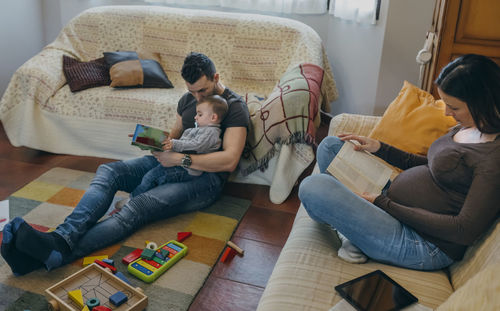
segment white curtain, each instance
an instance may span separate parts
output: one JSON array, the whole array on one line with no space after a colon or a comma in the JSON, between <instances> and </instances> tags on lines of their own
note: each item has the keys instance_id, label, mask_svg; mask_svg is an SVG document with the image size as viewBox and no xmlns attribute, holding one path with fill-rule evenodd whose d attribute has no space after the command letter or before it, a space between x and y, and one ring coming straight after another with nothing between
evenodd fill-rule
<instances>
[{"instance_id":1,"label":"white curtain","mask_svg":"<svg viewBox=\"0 0 500 311\"><path fill-rule=\"evenodd\" d=\"M253 11L259 11L281 13L292 14L290 13L303 14L322 14L327 12L327 0L143 0L153 4L170 4L195 6L204 7L202 6L208 7L213 6L230 8Z\"/></svg>"},{"instance_id":2,"label":"white curtain","mask_svg":"<svg viewBox=\"0 0 500 311\"><path fill-rule=\"evenodd\" d=\"M330 2L329 13L339 18L349 21L356 22L362 24L376 24L376 16L377 0L331 0Z\"/></svg>"}]
</instances>

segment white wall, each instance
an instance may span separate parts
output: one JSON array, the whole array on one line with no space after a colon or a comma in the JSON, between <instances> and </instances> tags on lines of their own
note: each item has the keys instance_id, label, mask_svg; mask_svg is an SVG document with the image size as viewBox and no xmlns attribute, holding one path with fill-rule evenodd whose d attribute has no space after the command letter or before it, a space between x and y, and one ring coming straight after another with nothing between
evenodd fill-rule
<instances>
[{"instance_id":1,"label":"white wall","mask_svg":"<svg viewBox=\"0 0 500 311\"><path fill-rule=\"evenodd\" d=\"M41 4L39 1L25 0L17 0L15 1L2 1L0 13L0 94L3 94L15 70L31 57L41 50L44 45L44 39Z\"/></svg>"},{"instance_id":2,"label":"white wall","mask_svg":"<svg viewBox=\"0 0 500 311\"><path fill-rule=\"evenodd\" d=\"M426 32L430 27L435 0L382 0L380 19L376 26L363 26L342 21L329 15L292 15L282 16L296 19L305 23L315 29L323 40L339 91L339 99L331 104L333 115L343 112L369 114L381 114L396 95L405 79L416 84L418 80L418 68L414 58L423 44ZM18 9L28 2L33 3L29 0L8 1L4 6L16 8L16 12L5 14L13 17L11 22L17 22L20 27L16 36L25 37L28 33L38 44L33 44L22 54L16 53L11 46L4 52L2 46L2 55L11 68L0 71L0 95L4 92L12 72L26 60L40 50L42 46L54 40L62 27L72 18L87 8L100 5L127 4L143 4L139 1L135 0L43 0L28 11ZM0 21L0 30L10 25L3 17ZM25 27L23 20L29 21L33 26ZM17 41L13 47L17 48L23 45ZM41 27L40 16L43 16L43 23ZM1 40L0 44L7 44L5 40ZM3 9L0 17L6 13Z\"/></svg>"}]
</instances>

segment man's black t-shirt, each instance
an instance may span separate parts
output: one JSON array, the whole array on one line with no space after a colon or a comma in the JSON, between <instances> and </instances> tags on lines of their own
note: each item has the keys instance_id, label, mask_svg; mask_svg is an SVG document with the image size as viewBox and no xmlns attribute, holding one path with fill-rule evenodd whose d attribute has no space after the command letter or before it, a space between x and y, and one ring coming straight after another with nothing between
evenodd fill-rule
<instances>
[{"instance_id":1,"label":"man's black t-shirt","mask_svg":"<svg viewBox=\"0 0 500 311\"><path fill-rule=\"evenodd\" d=\"M226 128L231 127L244 127L248 128L249 122L249 114L247 106L242 97L225 87L224 93L220 96L227 100L228 107L228 111L221 124L222 136ZM197 101L192 94L188 92L182 96L178 103L177 112L182 118L182 122L183 130L195 127L194 120L196 113L196 105Z\"/></svg>"}]
</instances>

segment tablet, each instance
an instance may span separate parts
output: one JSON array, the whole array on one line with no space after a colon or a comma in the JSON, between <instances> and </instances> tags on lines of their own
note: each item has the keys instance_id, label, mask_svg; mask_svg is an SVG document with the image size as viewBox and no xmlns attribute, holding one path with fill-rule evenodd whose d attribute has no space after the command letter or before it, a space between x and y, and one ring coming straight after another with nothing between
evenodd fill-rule
<instances>
[{"instance_id":1,"label":"tablet","mask_svg":"<svg viewBox=\"0 0 500 311\"><path fill-rule=\"evenodd\" d=\"M335 286L335 290L348 302L357 310L362 311L384 311L399 310L418 301L418 299L380 270L377 270L362 276L339 285Z\"/></svg>"}]
</instances>

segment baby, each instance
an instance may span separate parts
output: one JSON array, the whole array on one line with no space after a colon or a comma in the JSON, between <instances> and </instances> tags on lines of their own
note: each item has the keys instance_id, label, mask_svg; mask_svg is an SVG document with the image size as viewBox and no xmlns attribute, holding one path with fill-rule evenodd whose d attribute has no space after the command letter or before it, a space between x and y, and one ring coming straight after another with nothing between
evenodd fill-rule
<instances>
[{"instance_id":1,"label":"baby","mask_svg":"<svg viewBox=\"0 0 500 311\"><path fill-rule=\"evenodd\" d=\"M221 131L220 124L228 110L228 106L225 99L217 95L213 95L205 98L196 104L195 128L187 128L179 139L173 139L167 138L164 142L163 149L181 153L195 153L200 154L214 152L219 150L222 142L220 137ZM144 175L141 183L132 193L133 196L143 193L157 186L165 183L168 177L165 173L165 168L160 164ZM199 176L204 172L188 168L185 168L188 172L190 176Z\"/></svg>"}]
</instances>

